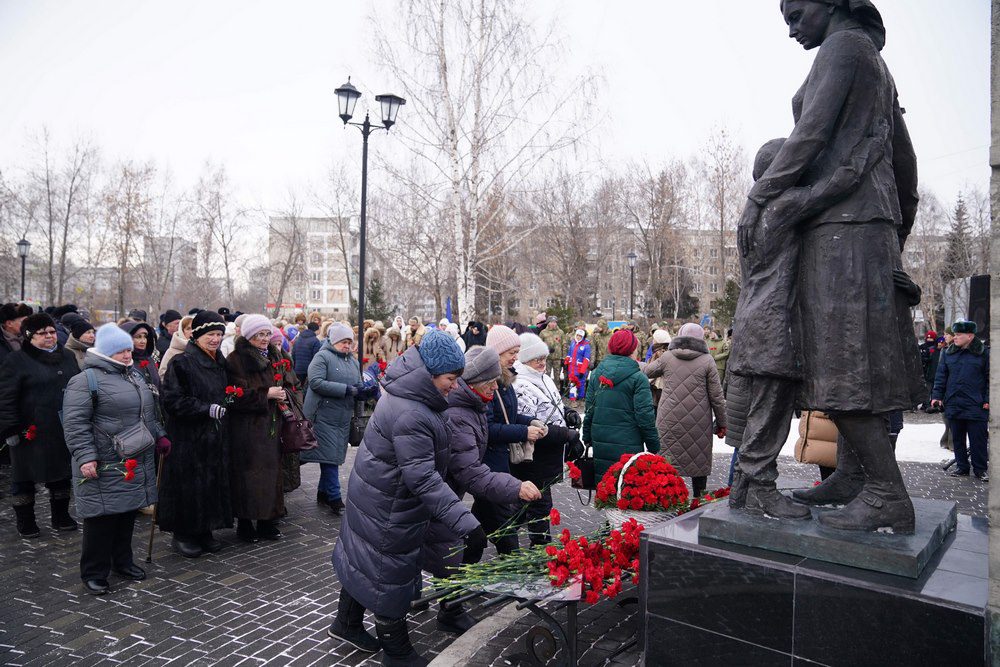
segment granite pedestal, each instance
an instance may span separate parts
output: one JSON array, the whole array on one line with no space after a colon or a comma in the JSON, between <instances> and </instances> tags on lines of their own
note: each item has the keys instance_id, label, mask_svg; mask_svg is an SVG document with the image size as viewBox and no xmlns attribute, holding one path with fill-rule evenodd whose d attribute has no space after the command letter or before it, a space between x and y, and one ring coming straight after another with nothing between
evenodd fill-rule
<instances>
[{"instance_id":1,"label":"granite pedestal","mask_svg":"<svg viewBox=\"0 0 1000 667\"><path fill-rule=\"evenodd\" d=\"M643 532L640 589L640 639L646 666L747 665L986 665L987 521L959 514L956 526L916 578L871 571L810 558L710 539L699 534L699 521L709 505Z\"/></svg>"},{"instance_id":2,"label":"granite pedestal","mask_svg":"<svg viewBox=\"0 0 1000 667\"><path fill-rule=\"evenodd\" d=\"M701 514L699 525L700 536L839 564L914 578L919 575L956 524L957 506L955 502L914 498L913 502L916 518L914 535L904 535L842 531L825 527L817 519L822 513L834 510L824 507L811 508L813 520L785 521L752 515L733 509L725 502L714 503Z\"/></svg>"}]
</instances>

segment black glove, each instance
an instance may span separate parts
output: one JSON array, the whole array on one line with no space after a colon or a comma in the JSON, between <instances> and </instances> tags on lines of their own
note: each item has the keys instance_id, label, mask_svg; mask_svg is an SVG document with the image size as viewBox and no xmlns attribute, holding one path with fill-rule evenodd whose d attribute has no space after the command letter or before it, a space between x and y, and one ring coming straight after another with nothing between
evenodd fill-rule
<instances>
[{"instance_id":1,"label":"black glove","mask_svg":"<svg viewBox=\"0 0 1000 667\"><path fill-rule=\"evenodd\" d=\"M349 397L357 395L358 391L357 385L347 385L346 388L345 397Z\"/></svg>"},{"instance_id":2,"label":"black glove","mask_svg":"<svg viewBox=\"0 0 1000 667\"><path fill-rule=\"evenodd\" d=\"M574 461L584 456L585 452L585 448L581 440L579 432L573 429L568 429L568 434L567 445L565 449L565 461Z\"/></svg>"},{"instance_id":3,"label":"black glove","mask_svg":"<svg viewBox=\"0 0 1000 667\"><path fill-rule=\"evenodd\" d=\"M487 543L487 537L485 532L481 526L477 526L474 530L465 537L465 545L463 553L463 564L471 564L479 562L486 547Z\"/></svg>"}]
</instances>

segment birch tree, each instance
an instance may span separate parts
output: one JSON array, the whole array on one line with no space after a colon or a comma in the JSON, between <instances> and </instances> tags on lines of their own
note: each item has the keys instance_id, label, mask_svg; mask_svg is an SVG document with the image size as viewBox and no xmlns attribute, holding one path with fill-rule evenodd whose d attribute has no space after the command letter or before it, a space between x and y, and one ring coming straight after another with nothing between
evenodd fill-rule
<instances>
[{"instance_id":1,"label":"birch tree","mask_svg":"<svg viewBox=\"0 0 1000 667\"><path fill-rule=\"evenodd\" d=\"M208 164L195 189L194 205L197 213L196 218L202 231L206 277L211 277L218 268L223 274L226 303L233 304L236 298L235 289L236 267L244 257L241 251L245 246L245 233L247 229L246 210L236 203L230 188L228 176L224 166L216 167Z\"/></svg>"},{"instance_id":2,"label":"birch tree","mask_svg":"<svg viewBox=\"0 0 1000 667\"><path fill-rule=\"evenodd\" d=\"M377 50L380 61L401 84L408 102L406 117L396 126L412 156L435 178L440 188L440 212L450 225L461 322L474 319L478 277L483 261L481 240L499 220L490 214L505 210L485 206L487 195L518 193L532 170L561 150L573 145L586 130L586 123L566 119L573 107L566 102L586 93L587 80L576 79L561 89L551 74L559 69L559 50L551 32L539 33L526 18L527 4L500 0L411 0L398 12L396 24L377 23ZM529 232L523 231L494 248L493 256L510 250Z\"/></svg>"}]
</instances>

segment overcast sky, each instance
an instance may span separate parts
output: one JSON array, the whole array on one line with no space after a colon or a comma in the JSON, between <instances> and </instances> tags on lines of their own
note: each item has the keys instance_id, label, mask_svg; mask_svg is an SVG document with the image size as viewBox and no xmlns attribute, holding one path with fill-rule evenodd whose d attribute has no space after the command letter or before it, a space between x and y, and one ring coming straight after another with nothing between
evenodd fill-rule
<instances>
[{"instance_id":1,"label":"overcast sky","mask_svg":"<svg viewBox=\"0 0 1000 667\"><path fill-rule=\"evenodd\" d=\"M350 75L367 97L399 87L372 63L370 19L396 7L390 0L264 2L248 0L172 0L163 3L128 0L0 0L0 167L24 164L28 134L45 125L58 143L86 135L102 148L105 158L151 159L171 170L179 184L193 183L206 159L225 164L245 195L272 208L283 204L287 191L318 181L334 161L358 162L359 133L341 128L332 91ZM695 154L715 126L727 126L751 156L766 139L787 135L792 126L790 100L807 73L814 56L789 39L776 0L658 0L610 3L605 0L539 1L533 5L541 21L554 21L567 55L561 69L570 77L589 71L603 78L604 91L593 112L604 123L590 138L602 160L616 165L636 158L658 161ZM917 154L922 184L948 203L965 186L987 187L989 128L989 1L981 0L875 0L888 26L885 58L895 78ZM391 151L392 136L376 138L373 150ZM398 118L406 123L406 106Z\"/></svg>"}]
</instances>

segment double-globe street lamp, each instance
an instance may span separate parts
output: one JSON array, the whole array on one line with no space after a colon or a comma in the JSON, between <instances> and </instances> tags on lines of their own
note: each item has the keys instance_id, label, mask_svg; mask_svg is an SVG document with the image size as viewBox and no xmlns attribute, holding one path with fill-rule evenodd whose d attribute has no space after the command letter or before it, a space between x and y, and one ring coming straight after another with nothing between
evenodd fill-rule
<instances>
[{"instance_id":1,"label":"double-globe street lamp","mask_svg":"<svg viewBox=\"0 0 1000 667\"><path fill-rule=\"evenodd\" d=\"M627 257L628 264L630 269L630 290L629 313L629 318L630 320L634 319L634 271L636 263L638 257L634 251L630 251Z\"/></svg>"},{"instance_id":2,"label":"double-globe street lamp","mask_svg":"<svg viewBox=\"0 0 1000 667\"><path fill-rule=\"evenodd\" d=\"M367 111L363 123L351 122L356 103L362 94L350 82L350 76L348 81L334 91L337 97L339 115L345 125L353 125L360 128L363 138L361 196L359 231L359 248L358 329L359 333L358 352L359 367L364 371L363 360L364 345L363 340L363 325L365 313L366 234L367 171L368 157L368 138L373 131L381 129L389 130L395 123L399 107L405 104L407 100L392 94L377 95L375 99L381 106L382 125L372 124Z\"/></svg>"},{"instance_id":3,"label":"double-globe street lamp","mask_svg":"<svg viewBox=\"0 0 1000 667\"><path fill-rule=\"evenodd\" d=\"M26 262L31 243L24 238L16 243L18 254L21 260L21 273L20 300L23 302L25 298L25 284Z\"/></svg>"}]
</instances>

